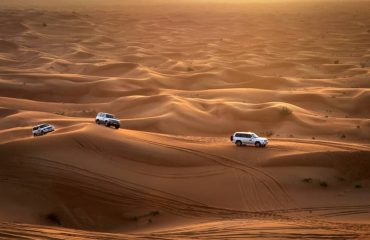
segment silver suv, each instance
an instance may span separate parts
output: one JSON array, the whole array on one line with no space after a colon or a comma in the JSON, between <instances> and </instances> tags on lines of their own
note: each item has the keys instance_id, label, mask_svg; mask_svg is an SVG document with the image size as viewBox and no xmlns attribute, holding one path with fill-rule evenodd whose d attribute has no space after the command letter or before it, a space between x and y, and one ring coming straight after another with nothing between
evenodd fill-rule
<instances>
[{"instance_id":1,"label":"silver suv","mask_svg":"<svg viewBox=\"0 0 370 240\"><path fill-rule=\"evenodd\" d=\"M230 138L231 141L238 146L247 145L251 145L257 147L265 147L268 143L268 139L266 138L260 137L256 134L252 132L235 132Z\"/></svg>"},{"instance_id":2,"label":"silver suv","mask_svg":"<svg viewBox=\"0 0 370 240\"><path fill-rule=\"evenodd\" d=\"M120 128L120 120L115 117L114 115L107 113L105 113L101 112L97 114L96 118L96 122L98 125L103 124L108 127L113 126L117 129Z\"/></svg>"},{"instance_id":3,"label":"silver suv","mask_svg":"<svg viewBox=\"0 0 370 240\"><path fill-rule=\"evenodd\" d=\"M35 126L32 128L32 132L33 136L37 136L44 135L55 130L55 127L53 125L44 123L45 124L40 124L36 126Z\"/></svg>"}]
</instances>

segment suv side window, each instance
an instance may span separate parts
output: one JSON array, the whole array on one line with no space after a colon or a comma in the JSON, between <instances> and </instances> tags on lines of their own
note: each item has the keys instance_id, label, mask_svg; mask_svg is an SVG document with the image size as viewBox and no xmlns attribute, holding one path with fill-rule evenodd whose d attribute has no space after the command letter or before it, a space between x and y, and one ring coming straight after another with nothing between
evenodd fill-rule
<instances>
[{"instance_id":1,"label":"suv side window","mask_svg":"<svg viewBox=\"0 0 370 240\"><path fill-rule=\"evenodd\" d=\"M238 133L234 135L236 136L234 137L242 137L242 134Z\"/></svg>"},{"instance_id":2,"label":"suv side window","mask_svg":"<svg viewBox=\"0 0 370 240\"><path fill-rule=\"evenodd\" d=\"M250 134L244 134L244 136L242 137L247 138L251 138L253 136Z\"/></svg>"}]
</instances>

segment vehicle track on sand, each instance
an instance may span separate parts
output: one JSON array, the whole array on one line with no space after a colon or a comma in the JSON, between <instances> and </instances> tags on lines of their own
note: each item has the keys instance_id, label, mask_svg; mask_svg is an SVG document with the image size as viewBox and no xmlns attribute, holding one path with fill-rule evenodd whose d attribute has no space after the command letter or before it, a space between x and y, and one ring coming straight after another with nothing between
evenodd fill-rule
<instances>
[{"instance_id":1,"label":"vehicle track on sand","mask_svg":"<svg viewBox=\"0 0 370 240\"><path fill-rule=\"evenodd\" d=\"M252 201L257 201L262 206L258 207L248 208L253 212L265 212L281 214L296 213L295 219L298 221L302 221L302 219L308 218L307 221L311 222L322 221L322 218L319 216L312 216L308 211L314 211L319 208L302 208L298 206L294 208L291 207L296 205L292 202L285 202L285 206L280 205L273 209L265 209L263 204L264 196L260 194L261 187L257 184L260 183L260 175L256 175L254 171L251 172L251 169L255 170L256 168L249 166L242 162L225 157L207 153L193 149L163 143L144 139L133 136L130 136L131 139L135 139L136 141L145 142L149 144L181 151L194 154L217 163L223 166L245 174L247 174L243 176L250 178L250 182L248 184L243 184L242 180L239 179L238 186L245 189L240 189L242 198L243 197L242 201L246 204L250 203ZM345 144L340 144L347 146L346 150L357 150L358 148L354 148L351 146L349 147ZM301 141L307 143L315 144L315 142L309 140L307 141ZM263 177L265 177L265 174L262 170L257 169L259 174L262 171L263 173ZM341 212L341 206L338 206L337 210ZM246 198L246 192L251 193ZM367 211L362 209L357 212ZM281 190L285 193L285 189ZM267 182L268 185L272 182ZM330 146L333 144L329 142ZM279 186L280 184L275 180ZM253 186L251 190L250 186ZM253 198L254 200L249 199Z\"/></svg>"},{"instance_id":2,"label":"vehicle track on sand","mask_svg":"<svg viewBox=\"0 0 370 240\"><path fill-rule=\"evenodd\" d=\"M363 204L365 205L343 205L333 206L311 207L304 207L293 209L289 209L273 211L271 212L281 213L279 214L292 213L303 213L305 212L318 218L327 217L344 216L348 215L365 214L370 214L370 205L369 205Z\"/></svg>"},{"instance_id":3,"label":"vehicle track on sand","mask_svg":"<svg viewBox=\"0 0 370 240\"><path fill-rule=\"evenodd\" d=\"M355 150L369 150L370 152L370 146L367 144L352 144L348 143L336 142L320 140L315 140L295 139L284 139L277 138L271 140L276 140L280 142L302 143L317 145L324 146L339 148L339 149L352 151Z\"/></svg>"},{"instance_id":4,"label":"vehicle track on sand","mask_svg":"<svg viewBox=\"0 0 370 240\"><path fill-rule=\"evenodd\" d=\"M2 180L9 183L26 185L41 190L45 179L52 179L53 185L65 186L69 189L78 189L98 199L118 205L129 205L138 202L144 202L153 207L157 207L177 215L191 217L212 217L218 219L243 218L265 218L278 217L277 214L266 212L241 211L232 209L222 208L212 206L184 197L128 181L101 174L83 169L70 165L57 162L43 158L27 156L17 156L29 160L22 163L22 169L19 169L18 163L0 162L2 168L8 169L7 173L1 173L2 177L7 180ZM27 180L18 178L20 174L24 176L34 175L35 177Z\"/></svg>"},{"instance_id":5,"label":"vehicle track on sand","mask_svg":"<svg viewBox=\"0 0 370 240\"><path fill-rule=\"evenodd\" d=\"M216 155L193 149L172 145L167 144L144 139L138 138L134 136L129 136L133 139L137 139L135 140L158 146L176 150L184 152L191 153L195 155L212 161L218 164L232 169L236 169L244 173L253 177L257 182L263 186L264 190L258 189L258 192L263 193L261 192L265 191L269 197L274 199L275 206L272 207L275 209L283 209L293 204L293 201L290 197L287 192L277 180L273 177L267 173L255 167L250 166L242 162L220 155Z\"/></svg>"},{"instance_id":6,"label":"vehicle track on sand","mask_svg":"<svg viewBox=\"0 0 370 240\"><path fill-rule=\"evenodd\" d=\"M287 218L295 222L297 222L317 225L321 225L328 228L338 225L343 228L351 231L354 229L365 229L370 231L370 225L366 224L354 224L338 223L328 222L323 220L318 217L313 217L306 214L308 208L301 209L298 205L295 209L295 213L301 213L293 217L284 215L287 213L293 213L293 211L285 211L286 207L284 206L290 206L289 208L292 209L291 206L296 206L296 205L291 199L288 194L278 181L268 174L259 169L250 166L242 162L222 156L219 156L201 151L157 142L143 139L132 136L130 136L134 139L145 142L151 144L166 147L172 149L176 149L181 151L194 153L194 154L199 156L203 156L207 159L212 160L217 163L222 165L233 169L237 169L247 174L252 177L255 181L261 181L265 184L273 184L278 191L283 200L286 199L285 204L280 205L274 210L268 210L262 209L258 212L273 213L278 213L282 220ZM258 200L258 191L260 191L257 186L253 188L257 191L256 195ZM348 150L357 150L357 148L347 147ZM272 188L268 188L269 192L271 192ZM283 211L276 210L280 208ZM306 142L312 143L310 140ZM339 205L337 209L341 209ZM316 208L311 208L309 209L313 210Z\"/></svg>"},{"instance_id":7,"label":"vehicle track on sand","mask_svg":"<svg viewBox=\"0 0 370 240\"><path fill-rule=\"evenodd\" d=\"M133 206L133 204L139 202L144 203L151 207L166 211L180 216L209 219L267 219L279 222L284 221L290 221L295 224L305 224L323 229L333 230L334 229L342 229L349 232L356 231L370 231L370 225L365 224L338 223L321 220L314 217L294 216L287 215L287 213L301 212L303 209L289 209L278 211L251 211L239 210L216 207L163 191L145 186L125 180L86 170L68 164L64 164L47 159L18 155L17 157L21 159L27 159L27 161L4 161L0 162L1 169L7 169L7 172L0 172L3 182L18 184L32 188L42 190L42 186L47 182L52 180L53 186L60 186L73 191L74 188L81 193L86 194L94 199L117 206ZM345 206L345 208L354 209L356 206ZM330 207L322 207L316 209L333 209ZM307 211L314 208L306 208L302 211ZM22 168L19 168L19 164L22 164ZM30 176L28 180L26 176Z\"/></svg>"},{"instance_id":8,"label":"vehicle track on sand","mask_svg":"<svg viewBox=\"0 0 370 240\"><path fill-rule=\"evenodd\" d=\"M354 232L349 232L338 229L331 229L323 231L320 227L314 228L308 225L300 225L290 224L290 222L274 223L271 226L271 221L256 222L252 221L247 224L243 221L232 221L210 222L165 230L146 233L135 233L131 234L111 233L96 232L45 226L15 223L0 222L0 239L51 240L72 239L89 240L112 240L135 239L151 239L160 240L183 239L209 239L213 240L236 239L244 239L248 238L255 239L335 239L339 240L346 239L350 240L355 239L368 239L370 235L368 233Z\"/></svg>"},{"instance_id":9,"label":"vehicle track on sand","mask_svg":"<svg viewBox=\"0 0 370 240\"><path fill-rule=\"evenodd\" d=\"M185 236L197 236L197 239L257 239L339 239L363 239L370 236L368 233L360 232L351 232L337 228L332 228L328 229L324 227L301 224L296 224L289 222L281 222L277 223L273 222L272 226L269 222L255 223L252 221L247 224L237 221L236 223L232 222L227 222L209 223L175 229L171 229L166 231L162 231L151 233L151 235L160 237L163 236L175 239L181 238Z\"/></svg>"}]
</instances>

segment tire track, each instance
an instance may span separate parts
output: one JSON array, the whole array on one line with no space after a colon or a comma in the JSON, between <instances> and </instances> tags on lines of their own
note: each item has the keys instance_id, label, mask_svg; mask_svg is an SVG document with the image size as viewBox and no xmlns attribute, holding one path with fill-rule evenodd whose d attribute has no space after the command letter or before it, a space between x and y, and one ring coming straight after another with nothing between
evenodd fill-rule
<instances>
[{"instance_id":1,"label":"tire track","mask_svg":"<svg viewBox=\"0 0 370 240\"><path fill-rule=\"evenodd\" d=\"M251 175L258 180L258 182L262 184L279 205L278 207L283 208L287 205L292 203L293 201L290 197L286 191L278 181L270 175L259 169L248 165L244 163L224 156L220 156L193 149L176 146L143 139L138 138L134 136L131 136L132 139L136 139L138 141L167 148L189 153L199 156L217 163L226 167L239 170L247 174Z\"/></svg>"},{"instance_id":2,"label":"tire track","mask_svg":"<svg viewBox=\"0 0 370 240\"><path fill-rule=\"evenodd\" d=\"M349 151L358 150L369 150L370 152L370 146L366 144L351 144L347 143L335 142L320 140L315 140L295 139L286 139L274 138L270 140L276 140L280 142L284 142L303 143L316 145L333 147L338 148L345 150L351 150Z\"/></svg>"},{"instance_id":3,"label":"tire track","mask_svg":"<svg viewBox=\"0 0 370 240\"><path fill-rule=\"evenodd\" d=\"M264 187L268 183L276 184L277 189L281 191L280 194L284 196L287 201L286 202L285 206L294 204L285 190L276 179L261 170L257 169L246 164L233 159L228 158L224 156L219 156L188 148L180 147L138 138L134 136L131 137L139 141L142 141L147 143L169 148L172 149L177 149L184 152L190 152L196 155L206 157L206 159L212 160L220 164L234 169L238 169L252 176L254 180L258 180L258 183L262 183ZM308 224L331 226L337 224L342 227L346 229L350 229L360 227L370 230L370 225L364 224L354 224L336 223L328 222L317 219L315 219L304 214L300 216L293 217L289 216L285 216L279 215L283 213L287 213L287 211L271 210L267 211L263 210L259 212L270 213L278 213L279 217L283 220L288 218L297 222L304 222ZM266 178L273 182L266 182ZM284 209L284 205L280 205L281 209ZM262 181L260 178L261 174L263 178L264 177ZM268 187L268 188L271 193L271 188ZM353 150L353 148L349 148L347 149ZM256 194L256 196L260 196L260 194ZM294 209L302 209L298 207ZM257 190L257 187L253 188ZM296 211L299 212L304 212L300 211Z\"/></svg>"},{"instance_id":4,"label":"tire track","mask_svg":"<svg viewBox=\"0 0 370 240\"><path fill-rule=\"evenodd\" d=\"M369 225L363 224L356 224L334 223L311 218L305 219L306 216L296 217L286 216L287 213L301 212L308 209L296 208L276 210L249 211L215 207L183 197L124 180L108 176L70 165L57 162L48 159L29 156L18 155L19 161L10 162L4 161L0 161L1 169L7 169L7 173L3 171L1 173L7 182L15 181L23 184L26 179L19 180L19 172L27 172L20 176L26 176L30 174L36 175L38 180L26 182L35 188L41 188L44 179L53 179L54 183L70 188L80 189L100 200L122 206L129 206L134 202L142 202L149 203L151 207L156 207L180 216L222 219L274 219L278 221L289 220L301 224L310 224L314 226L321 226L329 229L340 228L350 231L361 229L370 230ZM222 161L220 164L231 168L237 171L242 169L246 176L260 183L253 173L248 175L249 168L245 169L234 161L226 164ZM206 153L195 150L195 154L212 158ZM184 148L180 150L192 153L191 149ZM163 144L167 147L177 149L177 146L167 145ZM32 159L34 161L23 161L22 159ZM213 159L219 163L220 159ZM39 169L32 170L35 166ZM261 196L256 193L256 197ZM21 169L18 165L21 164Z\"/></svg>"},{"instance_id":5,"label":"tire track","mask_svg":"<svg viewBox=\"0 0 370 240\"><path fill-rule=\"evenodd\" d=\"M266 219L278 221L291 221L298 224L307 224L329 230L338 229L342 229L345 231L366 231L370 230L370 226L366 224L357 224L337 223L321 221L314 219L313 220L287 216L280 214L286 211L265 211L257 212L213 207L196 201L137 184L92 172L69 165L56 162L41 158L27 157L37 161L28 161L22 165L28 174L32 173L31 168L36 166L38 167L33 174L37 174L42 183L44 179L53 179L53 183L68 187L69 189L74 188L82 190L97 199L121 206L131 206L132 202L143 201L150 204L153 208L154 206L180 216L212 218L217 219ZM41 189L43 185L38 181L26 181L27 184L35 186ZM6 167L6 169L12 169L11 166L6 166L3 161L1 165ZM18 177L8 174L7 179L16 178ZM20 171L17 166L12 165L18 170L16 173ZM23 179L22 184L28 179ZM40 172L40 169L44 169L44 172Z\"/></svg>"},{"instance_id":6,"label":"tire track","mask_svg":"<svg viewBox=\"0 0 370 240\"><path fill-rule=\"evenodd\" d=\"M22 157L35 160L29 167L25 166L29 163L23 163L23 168L27 168L27 174L36 174L39 180L33 181L34 187L42 189L42 179L53 179L53 184L59 184L59 185L83 190L97 198L121 205L130 204L137 201L147 202L154 206L182 216L190 216L222 218L239 218L243 217L262 218L272 215L270 213L258 212L240 211L231 209L214 207L197 201L138 184L104 175L92 172L66 164L62 164L47 159L25 156ZM11 169L15 165L1 163L1 165L7 169ZM10 182L14 177L17 182L17 177L9 174L6 176ZM37 167L44 171L31 172L32 167ZM128 200L126 196L130 196L132 201ZM16 172L21 172L21 169Z\"/></svg>"}]
</instances>

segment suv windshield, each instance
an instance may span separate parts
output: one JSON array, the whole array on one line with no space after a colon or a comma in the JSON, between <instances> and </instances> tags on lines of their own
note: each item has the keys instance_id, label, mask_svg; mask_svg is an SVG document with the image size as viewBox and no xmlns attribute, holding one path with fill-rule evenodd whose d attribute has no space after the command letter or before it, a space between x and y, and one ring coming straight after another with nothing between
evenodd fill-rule
<instances>
[{"instance_id":1,"label":"suv windshield","mask_svg":"<svg viewBox=\"0 0 370 240\"><path fill-rule=\"evenodd\" d=\"M257 135L253 133L252 136L254 138L258 138L258 135Z\"/></svg>"}]
</instances>

